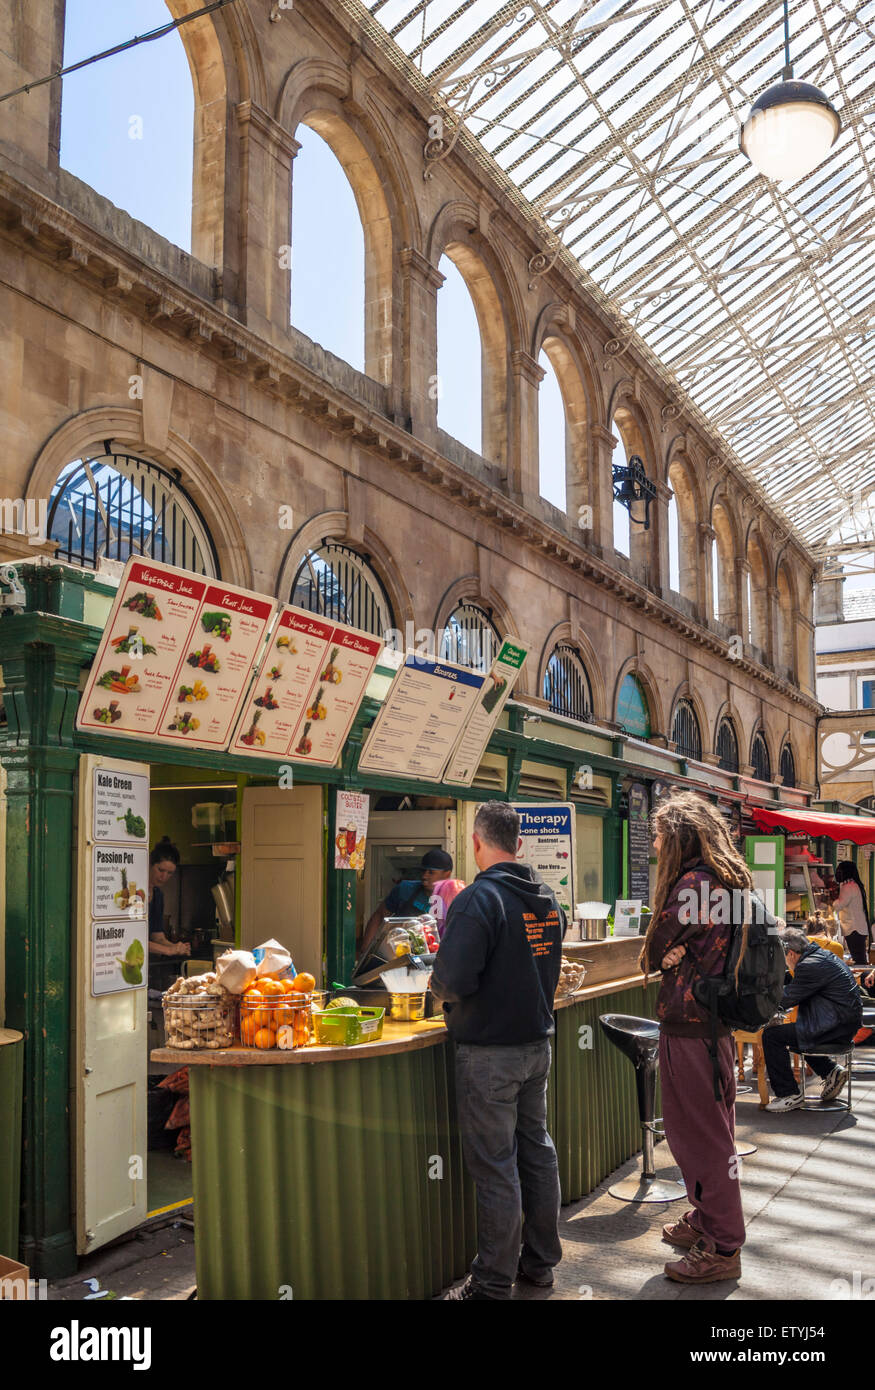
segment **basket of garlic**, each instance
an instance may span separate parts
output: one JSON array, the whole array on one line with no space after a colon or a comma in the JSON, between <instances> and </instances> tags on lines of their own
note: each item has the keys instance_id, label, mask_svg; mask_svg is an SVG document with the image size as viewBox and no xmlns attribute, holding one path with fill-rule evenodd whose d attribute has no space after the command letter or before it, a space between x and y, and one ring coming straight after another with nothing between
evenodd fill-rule
<instances>
[{"instance_id":1,"label":"basket of garlic","mask_svg":"<svg viewBox=\"0 0 875 1390\"><path fill-rule=\"evenodd\" d=\"M586 974L586 964L563 955L561 959L560 974L554 998L557 1001L568 998L579 991L583 984Z\"/></svg>"},{"instance_id":2,"label":"basket of garlic","mask_svg":"<svg viewBox=\"0 0 875 1390\"><path fill-rule=\"evenodd\" d=\"M179 977L163 996L163 1004L167 1047L185 1050L216 1050L233 1046L237 1036L238 999L219 983L214 971L188 978Z\"/></svg>"}]
</instances>

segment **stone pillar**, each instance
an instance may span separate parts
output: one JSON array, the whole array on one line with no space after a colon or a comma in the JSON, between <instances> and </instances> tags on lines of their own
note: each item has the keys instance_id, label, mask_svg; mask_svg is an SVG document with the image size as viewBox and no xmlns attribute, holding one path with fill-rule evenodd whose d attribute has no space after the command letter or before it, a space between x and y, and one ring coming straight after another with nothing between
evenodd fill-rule
<instances>
[{"instance_id":1,"label":"stone pillar","mask_svg":"<svg viewBox=\"0 0 875 1390\"><path fill-rule=\"evenodd\" d=\"M647 586L666 599L670 591L669 504L674 491L664 483L653 480L657 495L649 507L650 530L646 532L641 527L637 528L645 542L645 561L647 568Z\"/></svg>"},{"instance_id":2,"label":"stone pillar","mask_svg":"<svg viewBox=\"0 0 875 1390\"><path fill-rule=\"evenodd\" d=\"M699 561L698 568L698 602L700 615L707 623L713 619L717 605L714 589L715 579L712 560L713 544L716 538L716 533L710 525L699 521L697 529L697 537Z\"/></svg>"},{"instance_id":3,"label":"stone pillar","mask_svg":"<svg viewBox=\"0 0 875 1390\"><path fill-rule=\"evenodd\" d=\"M733 596L735 604L735 609L730 619L727 615L723 620L732 628L733 632L741 636L743 642L748 645L750 628L748 605L748 586L747 581L750 570L750 566L745 558L736 557L735 564L735 573L733 577Z\"/></svg>"},{"instance_id":4,"label":"stone pillar","mask_svg":"<svg viewBox=\"0 0 875 1390\"><path fill-rule=\"evenodd\" d=\"M403 322L400 371L401 375L400 388L401 412L414 436L434 446L437 427L437 405L438 399L436 297L446 278L414 247L401 248L399 257L402 281Z\"/></svg>"},{"instance_id":5,"label":"stone pillar","mask_svg":"<svg viewBox=\"0 0 875 1390\"><path fill-rule=\"evenodd\" d=\"M287 335L290 317L292 162L301 145L266 112L247 99L236 107L241 143L241 205L242 211L240 293L242 317L247 326L276 340Z\"/></svg>"},{"instance_id":6,"label":"stone pillar","mask_svg":"<svg viewBox=\"0 0 875 1390\"><path fill-rule=\"evenodd\" d=\"M777 586L771 585L766 589L766 631L763 635L765 642L765 652L768 663L774 667L781 662L781 655L778 649L778 617L779 595Z\"/></svg>"},{"instance_id":7,"label":"stone pillar","mask_svg":"<svg viewBox=\"0 0 875 1390\"><path fill-rule=\"evenodd\" d=\"M544 371L528 353L518 350L511 353L511 392L510 411L512 426L508 452L508 489L526 505L537 503L540 497L539 437L538 412L538 388L545 375Z\"/></svg>"},{"instance_id":8,"label":"stone pillar","mask_svg":"<svg viewBox=\"0 0 875 1390\"><path fill-rule=\"evenodd\" d=\"M0 148L13 173L48 193L52 190L59 166L60 125L62 84L58 79L4 102ZM62 0L46 0L40 4L3 4L0 8L0 91L7 92L61 69L63 62L65 5Z\"/></svg>"},{"instance_id":9,"label":"stone pillar","mask_svg":"<svg viewBox=\"0 0 875 1390\"><path fill-rule=\"evenodd\" d=\"M592 424L590 428L590 452L587 484L588 496L578 499L592 506L593 516L593 528L590 534L594 544L599 547L606 558L612 558L614 548L613 527L613 509L612 466L613 454L619 442L610 430L599 424ZM576 506L572 515L578 515Z\"/></svg>"}]
</instances>

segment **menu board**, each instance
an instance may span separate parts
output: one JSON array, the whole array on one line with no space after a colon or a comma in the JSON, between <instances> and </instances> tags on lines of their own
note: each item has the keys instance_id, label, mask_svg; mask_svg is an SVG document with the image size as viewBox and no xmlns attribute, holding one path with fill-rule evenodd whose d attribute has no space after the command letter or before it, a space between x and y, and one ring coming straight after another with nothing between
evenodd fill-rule
<instances>
[{"instance_id":1,"label":"menu board","mask_svg":"<svg viewBox=\"0 0 875 1390\"><path fill-rule=\"evenodd\" d=\"M142 920L147 916L149 865L149 848L95 843L92 848L92 913L95 918L104 919L125 916Z\"/></svg>"},{"instance_id":2,"label":"menu board","mask_svg":"<svg viewBox=\"0 0 875 1390\"><path fill-rule=\"evenodd\" d=\"M231 752L334 766L345 742L384 644L377 637L287 605L282 609L232 739Z\"/></svg>"},{"instance_id":3,"label":"menu board","mask_svg":"<svg viewBox=\"0 0 875 1390\"><path fill-rule=\"evenodd\" d=\"M554 893L558 903L569 917L572 910L574 883L574 806L569 803L546 804L534 803L521 803L513 805L520 818L520 834L522 845L516 856L518 861L528 864Z\"/></svg>"},{"instance_id":4,"label":"menu board","mask_svg":"<svg viewBox=\"0 0 875 1390\"><path fill-rule=\"evenodd\" d=\"M83 811L79 829L80 894L90 918L90 941L84 946L83 973L94 996L145 988L148 980L149 772L140 762L131 764L84 755L80 763L80 785L83 791Z\"/></svg>"},{"instance_id":5,"label":"menu board","mask_svg":"<svg viewBox=\"0 0 875 1390\"><path fill-rule=\"evenodd\" d=\"M486 680L482 674L448 663L433 662L411 653L399 669L367 738L359 760L359 770L398 776L417 776L438 782Z\"/></svg>"},{"instance_id":6,"label":"menu board","mask_svg":"<svg viewBox=\"0 0 875 1390\"><path fill-rule=\"evenodd\" d=\"M139 738L168 740L206 749L225 748L276 608L275 601L227 584L133 557L127 563L77 714L77 728Z\"/></svg>"},{"instance_id":7,"label":"menu board","mask_svg":"<svg viewBox=\"0 0 875 1390\"><path fill-rule=\"evenodd\" d=\"M471 785L504 706L512 691L524 664L529 650L527 643L504 641L461 733L442 780L447 783Z\"/></svg>"},{"instance_id":8,"label":"menu board","mask_svg":"<svg viewBox=\"0 0 875 1390\"><path fill-rule=\"evenodd\" d=\"M628 791L628 845L629 891L632 897L646 903L650 897L649 876L649 865L651 848L649 792L645 783L633 782Z\"/></svg>"},{"instance_id":9,"label":"menu board","mask_svg":"<svg viewBox=\"0 0 875 1390\"><path fill-rule=\"evenodd\" d=\"M148 777L112 768L96 767L93 776L93 819L92 835L94 839L145 844L148 826L150 786Z\"/></svg>"}]
</instances>

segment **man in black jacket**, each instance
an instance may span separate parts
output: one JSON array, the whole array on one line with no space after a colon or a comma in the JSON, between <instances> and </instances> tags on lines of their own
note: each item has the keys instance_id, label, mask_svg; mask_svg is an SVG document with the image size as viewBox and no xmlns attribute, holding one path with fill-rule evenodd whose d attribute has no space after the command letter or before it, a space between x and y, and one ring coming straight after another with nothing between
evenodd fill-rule
<instances>
[{"instance_id":1,"label":"man in black jacket","mask_svg":"<svg viewBox=\"0 0 875 1390\"><path fill-rule=\"evenodd\" d=\"M515 1277L546 1288L553 1284L552 1270L562 1257L558 1228L560 1193L556 1152L546 1128L546 1090L551 1061L550 1038L554 1032L553 1001L559 977L565 918L551 890L515 858L520 844L518 815L507 802L489 802L480 807L474 821L473 846L479 875L453 902L431 980L432 992L443 1004L447 1028L456 1045L456 1089L458 1117L465 1161L477 1189L478 1251L467 1282L447 1295L448 1300L509 1300Z\"/></svg>"},{"instance_id":2,"label":"man in black jacket","mask_svg":"<svg viewBox=\"0 0 875 1390\"><path fill-rule=\"evenodd\" d=\"M764 1059L775 1098L766 1108L768 1112L779 1113L800 1107L805 1100L804 1083L798 1089L792 1073L789 1052L834 1052L846 1050L862 1023L862 1003L853 974L843 960L809 940L804 932L790 928L780 932L787 962L794 973L785 984L781 1007L788 1009L798 1004L797 1022L768 1026L762 1032ZM804 1058L823 1082L820 1100L832 1100L842 1090L848 1079L848 1070L816 1054Z\"/></svg>"}]
</instances>

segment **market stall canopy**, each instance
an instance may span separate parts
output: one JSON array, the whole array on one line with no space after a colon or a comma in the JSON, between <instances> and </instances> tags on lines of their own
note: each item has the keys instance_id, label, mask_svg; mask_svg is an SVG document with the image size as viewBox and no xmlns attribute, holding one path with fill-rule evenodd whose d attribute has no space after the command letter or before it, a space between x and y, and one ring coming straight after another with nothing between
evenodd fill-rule
<instances>
[{"instance_id":1,"label":"market stall canopy","mask_svg":"<svg viewBox=\"0 0 875 1390\"><path fill-rule=\"evenodd\" d=\"M872 245L875 201L871 139L875 45L873 0L823 0L790 6L791 57L797 80L819 87L838 112L842 129L827 157L806 177L773 181L759 174L739 147L739 130L755 102L779 80L785 61L781 0L563 0L530 4L417 0L339 0L343 7L421 93L434 112L422 145L425 175L458 148L491 167L543 248L530 264L532 287L556 262L580 274L615 325L605 359L641 351L666 383L665 427L682 415L702 419L766 506L769 498L797 536L826 555L873 545L873 519L864 480L875 420Z\"/></svg>"},{"instance_id":2,"label":"market stall canopy","mask_svg":"<svg viewBox=\"0 0 875 1390\"><path fill-rule=\"evenodd\" d=\"M807 834L812 837L824 836L838 842L850 841L859 846L875 843L875 817L837 815L832 813L794 810L785 808L773 809L754 807L750 812L760 831L768 832L781 828L791 832Z\"/></svg>"}]
</instances>

